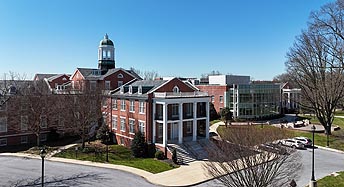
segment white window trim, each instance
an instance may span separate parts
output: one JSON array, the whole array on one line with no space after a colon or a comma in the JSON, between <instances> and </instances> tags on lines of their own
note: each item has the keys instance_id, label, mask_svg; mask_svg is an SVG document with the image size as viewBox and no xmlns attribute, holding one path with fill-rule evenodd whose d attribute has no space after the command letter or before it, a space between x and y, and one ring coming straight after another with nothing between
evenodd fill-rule
<instances>
[{"instance_id":1,"label":"white window trim","mask_svg":"<svg viewBox=\"0 0 344 187\"><path fill-rule=\"evenodd\" d=\"M28 129L28 116L26 115L22 115L21 118L21 131L27 131ZM26 117L26 124L25 124L24 124L24 120ZM26 125L26 128L24 128L23 129L23 125L25 127L25 125Z\"/></svg>"},{"instance_id":2,"label":"white window trim","mask_svg":"<svg viewBox=\"0 0 344 187\"><path fill-rule=\"evenodd\" d=\"M138 94L140 94L141 96L142 92L142 87L141 84L138 88Z\"/></svg>"},{"instance_id":3,"label":"white window trim","mask_svg":"<svg viewBox=\"0 0 344 187\"><path fill-rule=\"evenodd\" d=\"M8 128L7 119L7 117L1 117L0 120L1 122L3 120L5 123L4 122L5 126L5 130L1 131L0 132L7 132Z\"/></svg>"},{"instance_id":4,"label":"white window trim","mask_svg":"<svg viewBox=\"0 0 344 187\"><path fill-rule=\"evenodd\" d=\"M126 118L121 116L120 119L120 131L122 132L126 132L126 122ZM122 130L122 120L124 120L124 128L125 130Z\"/></svg>"},{"instance_id":5,"label":"white window trim","mask_svg":"<svg viewBox=\"0 0 344 187\"><path fill-rule=\"evenodd\" d=\"M118 110L118 104L117 99L113 99L112 102L112 107L113 110ZM113 106L115 106L117 107L113 107Z\"/></svg>"},{"instance_id":6,"label":"white window trim","mask_svg":"<svg viewBox=\"0 0 344 187\"><path fill-rule=\"evenodd\" d=\"M130 100L129 105L129 112L134 113L135 113L135 100Z\"/></svg>"},{"instance_id":7,"label":"white window trim","mask_svg":"<svg viewBox=\"0 0 344 187\"><path fill-rule=\"evenodd\" d=\"M126 107L127 109L126 104L126 100L122 99L119 101L121 101L121 109L119 110L124 111L126 111ZM123 105L122 103L123 101L124 103ZM124 110L123 107L122 106L124 106Z\"/></svg>"},{"instance_id":8,"label":"white window trim","mask_svg":"<svg viewBox=\"0 0 344 187\"><path fill-rule=\"evenodd\" d=\"M139 114L145 114L145 102L143 101L139 101ZM143 112L140 110L142 109L140 108L143 108ZM142 102L142 107L141 107L141 104Z\"/></svg>"},{"instance_id":9,"label":"white window trim","mask_svg":"<svg viewBox=\"0 0 344 187\"><path fill-rule=\"evenodd\" d=\"M178 86L174 86L173 91L173 93L179 93L180 91L179 87Z\"/></svg>"},{"instance_id":10,"label":"white window trim","mask_svg":"<svg viewBox=\"0 0 344 187\"><path fill-rule=\"evenodd\" d=\"M143 131L145 132L141 132L145 134L146 126L145 121L139 120L138 119L139 131L141 131L141 128L140 123L143 123L143 126L145 130Z\"/></svg>"},{"instance_id":11,"label":"white window trim","mask_svg":"<svg viewBox=\"0 0 344 187\"><path fill-rule=\"evenodd\" d=\"M28 136L21 136L21 144L27 144L28 142ZM24 141L23 142L23 140L24 140Z\"/></svg>"},{"instance_id":12,"label":"white window trim","mask_svg":"<svg viewBox=\"0 0 344 187\"><path fill-rule=\"evenodd\" d=\"M118 124L118 116L116 115L112 115L112 125L111 123L112 127L110 127L114 130L117 130ZM116 121L115 127L114 125L114 121ZM115 119L117 120L114 120Z\"/></svg>"},{"instance_id":13,"label":"white window trim","mask_svg":"<svg viewBox=\"0 0 344 187\"><path fill-rule=\"evenodd\" d=\"M111 88L111 81L105 81L105 90L110 90Z\"/></svg>"},{"instance_id":14,"label":"white window trim","mask_svg":"<svg viewBox=\"0 0 344 187\"><path fill-rule=\"evenodd\" d=\"M117 75L117 78L123 78L124 77L123 74L121 74L121 73Z\"/></svg>"},{"instance_id":15,"label":"white window trim","mask_svg":"<svg viewBox=\"0 0 344 187\"><path fill-rule=\"evenodd\" d=\"M129 124L128 122L129 126L129 134L135 134L135 124L136 120L132 118L129 118ZM131 127L131 126L130 122L133 121L134 122L133 127L133 132L130 131Z\"/></svg>"},{"instance_id":16,"label":"white window trim","mask_svg":"<svg viewBox=\"0 0 344 187\"><path fill-rule=\"evenodd\" d=\"M0 141L0 146L7 146L7 138L1 138ZM6 142L3 144L1 144L2 141Z\"/></svg>"}]
</instances>

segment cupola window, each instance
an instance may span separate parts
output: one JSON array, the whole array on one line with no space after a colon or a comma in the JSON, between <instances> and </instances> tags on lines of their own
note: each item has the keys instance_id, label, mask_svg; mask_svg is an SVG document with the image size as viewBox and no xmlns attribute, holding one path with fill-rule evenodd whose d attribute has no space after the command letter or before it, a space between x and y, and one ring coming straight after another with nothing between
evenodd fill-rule
<instances>
[{"instance_id":1,"label":"cupola window","mask_svg":"<svg viewBox=\"0 0 344 187\"><path fill-rule=\"evenodd\" d=\"M106 54L107 55L105 50L104 52L103 50L103 58L106 58Z\"/></svg>"},{"instance_id":2,"label":"cupola window","mask_svg":"<svg viewBox=\"0 0 344 187\"><path fill-rule=\"evenodd\" d=\"M109 51L107 51L107 58L110 59L111 57L111 52Z\"/></svg>"}]
</instances>

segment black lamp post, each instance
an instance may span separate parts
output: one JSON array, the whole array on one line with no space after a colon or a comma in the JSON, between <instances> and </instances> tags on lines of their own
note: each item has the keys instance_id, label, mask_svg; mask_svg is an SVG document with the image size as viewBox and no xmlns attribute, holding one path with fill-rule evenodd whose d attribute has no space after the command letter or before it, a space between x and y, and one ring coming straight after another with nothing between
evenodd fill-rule
<instances>
[{"instance_id":1,"label":"black lamp post","mask_svg":"<svg viewBox=\"0 0 344 187\"><path fill-rule=\"evenodd\" d=\"M44 187L44 159L47 153L45 149L45 147L42 147L41 151L40 149L40 155L42 159L42 173L41 182L41 186Z\"/></svg>"},{"instance_id":2,"label":"black lamp post","mask_svg":"<svg viewBox=\"0 0 344 187\"><path fill-rule=\"evenodd\" d=\"M316 128L314 125L314 123L312 127L311 126L312 132L312 142L313 140L312 149L312 173L311 180L309 186L312 187L316 187L317 185L317 181L315 180L314 169L314 135Z\"/></svg>"},{"instance_id":3,"label":"black lamp post","mask_svg":"<svg viewBox=\"0 0 344 187\"><path fill-rule=\"evenodd\" d=\"M106 162L109 162L108 157L108 149L109 137L109 133L110 132L106 131Z\"/></svg>"}]
</instances>

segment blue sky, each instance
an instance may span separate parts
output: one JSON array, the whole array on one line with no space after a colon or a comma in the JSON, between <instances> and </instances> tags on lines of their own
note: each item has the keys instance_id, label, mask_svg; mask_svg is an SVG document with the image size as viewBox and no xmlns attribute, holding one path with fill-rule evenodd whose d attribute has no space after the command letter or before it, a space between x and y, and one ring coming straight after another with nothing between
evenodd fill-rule
<instances>
[{"instance_id":1,"label":"blue sky","mask_svg":"<svg viewBox=\"0 0 344 187\"><path fill-rule=\"evenodd\" d=\"M296 36L300 34L301 30L307 28L307 22L311 11L317 10L329 0L222 0L111 0L107 1L99 0L0 0L0 76L10 71L26 74L28 78L32 78L35 73L73 73L77 67L97 68L97 51L99 43L106 32L114 42L116 50L116 67L128 68L132 67L142 70L156 71L162 76L200 77L201 74L216 70L226 74L250 75L254 80L270 80L276 75L285 72L286 52L292 45Z\"/></svg>"}]
</instances>

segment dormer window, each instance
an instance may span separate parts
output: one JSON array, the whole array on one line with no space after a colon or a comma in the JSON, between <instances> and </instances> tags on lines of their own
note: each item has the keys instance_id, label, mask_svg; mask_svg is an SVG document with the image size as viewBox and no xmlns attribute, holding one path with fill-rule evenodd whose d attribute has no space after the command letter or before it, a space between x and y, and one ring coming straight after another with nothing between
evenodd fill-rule
<instances>
[{"instance_id":1,"label":"dormer window","mask_svg":"<svg viewBox=\"0 0 344 187\"><path fill-rule=\"evenodd\" d=\"M130 84L129 89L129 94L132 94L133 92L132 86Z\"/></svg>"},{"instance_id":2,"label":"dormer window","mask_svg":"<svg viewBox=\"0 0 344 187\"><path fill-rule=\"evenodd\" d=\"M173 93L179 93L179 89L178 86L175 86L173 89Z\"/></svg>"},{"instance_id":3,"label":"dormer window","mask_svg":"<svg viewBox=\"0 0 344 187\"><path fill-rule=\"evenodd\" d=\"M142 87L141 84L138 88L138 94L142 94Z\"/></svg>"},{"instance_id":4,"label":"dormer window","mask_svg":"<svg viewBox=\"0 0 344 187\"><path fill-rule=\"evenodd\" d=\"M123 78L123 74L118 74L117 78Z\"/></svg>"},{"instance_id":5,"label":"dormer window","mask_svg":"<svg viewBox=\"0 0 344 187\"><path fill-rule=\"evenodd\" d=\"M100 70L94 70L93 69L92 74L97 76L100 75Z\"/></svg>"}]
</instances>

